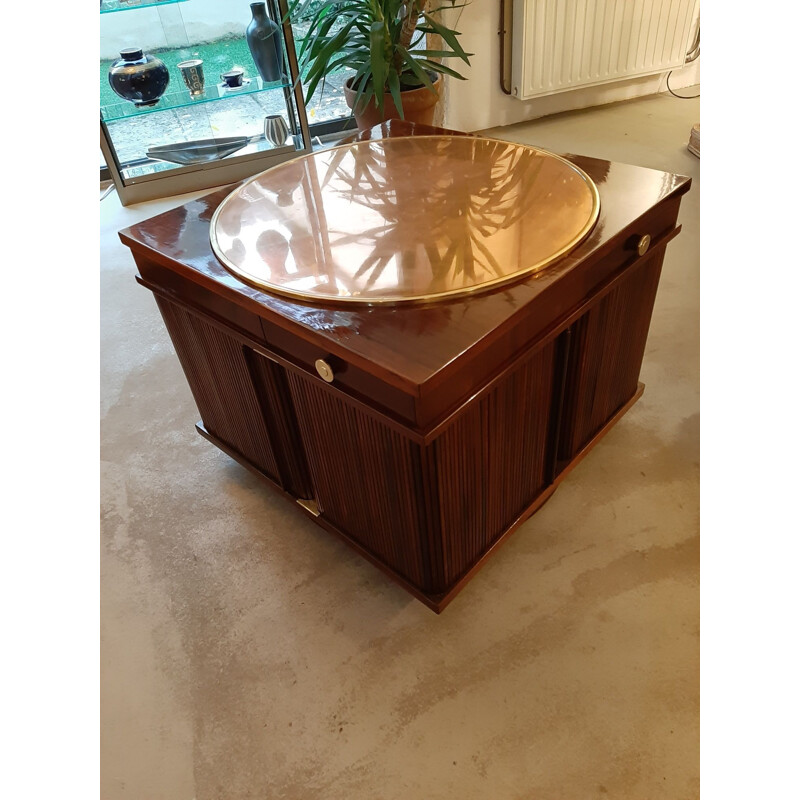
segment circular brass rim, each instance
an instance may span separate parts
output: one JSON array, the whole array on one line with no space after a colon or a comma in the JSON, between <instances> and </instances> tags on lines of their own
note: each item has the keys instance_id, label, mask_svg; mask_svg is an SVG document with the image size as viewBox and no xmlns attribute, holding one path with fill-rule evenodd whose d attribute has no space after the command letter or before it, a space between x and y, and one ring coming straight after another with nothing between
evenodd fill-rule
<instances>
[{"instance_id":1,"label":"circular brass rim","mask_svg":"<svg viewBox=\"0 0 800 800\"><path fill-rule=\"evenodd\" d=\"M447 290L433 294L410 297L348 297L322 296L314 293L288 289L253 276L234 264L221 252L215 233L217 219L226 205L235 195L273 169L306 159L319 153L328 153L338 149L387 141L396 141L399 137L385 137L341 144L323 150L304 154L282 162L253 176L239 185L221 201L210 220L210 243L214 254L227 270L247 285L287 299L307 301L317 306L340 306L344 305L369 306L417 305L461 298L489 291L508 284L518 282L546 268L576 248L584 241L596 224L600 210L600 197L596 184L586 172L566 158L542 148L491 137L478 136L432 135L407 137L417 139L456 139L473 138L525 148L549 156L563 163L580 176L590 190L592 197L592 210L585 224L572 240L549 257L514 273L470 287Z\"/></svg>"}]
</instances>

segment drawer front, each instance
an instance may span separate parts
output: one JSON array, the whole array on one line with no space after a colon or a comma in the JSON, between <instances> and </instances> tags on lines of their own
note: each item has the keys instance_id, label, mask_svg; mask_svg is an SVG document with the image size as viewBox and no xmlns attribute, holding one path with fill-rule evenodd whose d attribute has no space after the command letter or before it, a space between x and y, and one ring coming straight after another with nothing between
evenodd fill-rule
<instances>
[{"instance_id":1,"label":"drawer front","mask_svg":"<svg viewBox=\"0 0 800 800\"><path fill-rule=\"evenodd\" d=\"M268 349L294 365L313 381L323 381L359 401L405 424L414 426L416 409L415 398L343 359L332 355L324 348L306 341L267 321L262 319L263 336ZM317 363L324 362L324 366Z\"/></svg>"},{"instance_id":2,"label":"drawer front","mask_svg":"<svg viewBox=\"0 0 800 800\"><path fill-rule=\"evenodd\" d=\"M554 338L570 324L571 318L609 283L627 270L632 269L674 231L681 198L675 197L652 210L631 226L609 251L587 264L582 264L541 291L531 300L513 324L469 357L460 359L450 368L443 370L423 387L419 404L418 421L421 427L427 427L442 419L508 367L510 363L533 345ZM645 235L650 243L644 255L639 255L638 246ZM581 247L570 258L580 258ZM551 269L557 274L560 266L554 265Z\"/></svg>"},{"instance_id":3,"label":"drawer front","mask_svg":"<svg viewBox=\"0 0 800 800\"><path fill-rule=\"evenodd\" d=\"M157 287L160 291L179 299L181 303L192 307L220 321L238 333L260 342L263 337L259 316L224 298L212 291L148 259L133 251L134 258L144 283L149 288Z\"/></svg>"},{"instance_id":4,"label":"drawer front","mask_svg":"<svg viewBox=\"0 0 800 800\"><path fill-rule=\"evenodd\" d=\"M641 259L657 248L662 241L673 233L676 225L682 196L676 196L653 209L629 226L625 232L608 252L592 262L581 271L580 276L581 280L577 287L586 296L598 290L618 273L622 270L633 266ZM580 248L573 255L580 258Z\"/></svg>"},{"instance_id":5,"label":"drawer front","mask_svg":"<svg viewBox=\"0 0 800 800\"><path fill-rule=\"evenodd\" d=\"M296 335L168 269L134 253L144 286L167 297L174 297L181 306L195 309L202 315L206 315L223 327L282 359L316 380L322 380L315 363L321 360L331 367L334 379L332 384L335 388L407 425L414 425L416 417L416 400L414 396L386 383L368 372L332 355L321 346L312 344Z\"/></svg>"}]
</instances>

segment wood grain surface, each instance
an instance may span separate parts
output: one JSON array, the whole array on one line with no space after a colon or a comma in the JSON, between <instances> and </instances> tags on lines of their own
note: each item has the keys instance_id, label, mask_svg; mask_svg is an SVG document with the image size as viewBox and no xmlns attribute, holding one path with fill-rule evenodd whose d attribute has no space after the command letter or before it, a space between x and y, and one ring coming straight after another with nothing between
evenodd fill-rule
<instances>
[{"instance_id":1,"label":"wood grain surface","mask_svg":"<svg viewBox=\"0 0 800 800\"><path fill-rule=\"evenodd\" d=\"M209 241L209 222L228 187L126 229L120 235L133 252L141 283L153 291L200 412L199 432L288 498L303 502L303 512L345 541L435 611L440 612L506 537L548 499L558 484L642 394L639 376L666 246L679 230L676 224L682 194L689 189L689 179L667 173L576 156L570 157L597 182L602 203L597 227L577 249L545 271L486 294L421 306L337 308L308 304L268 294L240 282L214 258ZM353 138L416 135L436 130L394 121ZM323 358L333 372L333 382L323 381L314 365ZM650 235L649 250L637 251L643 235Z\"/></svg>"}]
</instances>

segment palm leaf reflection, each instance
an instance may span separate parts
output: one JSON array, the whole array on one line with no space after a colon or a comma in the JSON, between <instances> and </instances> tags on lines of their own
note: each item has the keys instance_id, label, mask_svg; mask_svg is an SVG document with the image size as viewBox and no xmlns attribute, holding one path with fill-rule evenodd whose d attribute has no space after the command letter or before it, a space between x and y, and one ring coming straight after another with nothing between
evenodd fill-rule
<instances>
[{"instance_id":1,"label":"palm leaf reflection","mask_svg":"<svg viewBox=\"0 0 800 800\"><path fill-rule=\"evenodd\" d=\"M402 140L403 144L385 149L380 142L366 142L355 148L333 150L322 184L350 202L369 208L373 220L378 215L378 224L354 234L331 232L331 248L369 241L371 250L352 275L353 289L360 285L361 293L370 289L393 260L403 283L420 287L425 280L427 294L506 275L487 242L496 232L516 226L536 199L543 198L547 190L535 181L545 161L537 151L497 141L467 137L410 137Z\"/></svg>"}]
</instances>

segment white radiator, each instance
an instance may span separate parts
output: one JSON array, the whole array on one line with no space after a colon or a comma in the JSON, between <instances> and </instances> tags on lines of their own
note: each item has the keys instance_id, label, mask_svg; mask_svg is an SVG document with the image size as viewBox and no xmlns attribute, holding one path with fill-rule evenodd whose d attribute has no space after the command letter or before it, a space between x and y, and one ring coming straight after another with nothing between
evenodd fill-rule
<instances>
[{"instance_id":1,"label":"white radiator","mask_svg":"<svg viewBox=\"0 0 800 800\"><path fill-rule=\"evenodd\" d=\"M699 12L699 0L514 0L512 40L512 94L523 100L582 87L607 83L666 71L684 65Z\"/></svg>"}]
</instances>

